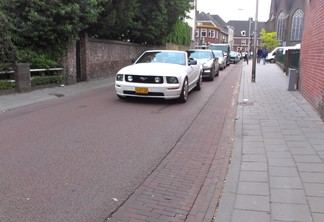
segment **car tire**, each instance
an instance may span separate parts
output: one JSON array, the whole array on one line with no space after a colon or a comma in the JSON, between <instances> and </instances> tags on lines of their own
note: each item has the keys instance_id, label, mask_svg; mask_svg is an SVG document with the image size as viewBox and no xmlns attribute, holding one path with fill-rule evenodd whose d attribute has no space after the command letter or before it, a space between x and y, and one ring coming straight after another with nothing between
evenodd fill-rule
<instances>
[{"instance_id":1,"label":"car tire","mask_svg":"<svg viewBox=\"0 0 324 222\"><path fill-rule=\"evenodd\" d=\"M187 102L189 93L189 86L187 77L184 81L180 96L178 100L180 103L184 103Z\"/></svg>"},{"instance_id":2,"label":"car tire","mask_svg":"<svg viewBox=\"0 0 324 222\"><path fill-rule=\"evenodd\" d=\"M215 72L215 68L214 66L210 73L211 74L209 78L210 81L214 81Z\"/></svg>"},{"instance_id":3,"label":"car tire","mask_svg":"<svg viewBox=\"0 0 324 222\"><path fill-rule=\"evenodd\" d=\"M197 82L197 86L196 84L195 90L201 90L202 86L202 74L200 73L198 81Z\"/></svg>"}]
</instances>

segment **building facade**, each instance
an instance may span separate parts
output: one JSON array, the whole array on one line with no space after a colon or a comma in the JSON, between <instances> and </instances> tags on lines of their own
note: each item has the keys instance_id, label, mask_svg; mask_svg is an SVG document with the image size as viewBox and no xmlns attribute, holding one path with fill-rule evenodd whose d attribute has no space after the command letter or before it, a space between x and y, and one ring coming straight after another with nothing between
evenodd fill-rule
<instances>
[{"instance_id":1,"label":"building facade","mask_svg":"<svg viewBox=\"0 0 324 222\"><path fill-rule=\"evenodd\" d=\"M197 13L196 22L196 29L195 33L196 43L196 48L205 48L211 43L228 43L230 38L228 34L233 32L229 32L230 27L217 15L212 15L202 12L201 13Z\"/></svg>"},{"instance_id":2,"label":"building facade","mask_svg":"<svg viewBox=\"0 0 324 222\"><path fill-rule=\"evenodd\" d=\"M323 121L324 119L324 67L323 63L324 53L324 40L322 37L324 32L324 28L322 18L324 18L324 0L306 0L305 10L304 27L302 40L301 45L300 63L300 67L299 90L303 95L313 106L319 113Z\"/></svg>"},{"instance_id":3,"label":"building facade","mask_svg":"<svg viewBox=\"0 0 324 222\"><path fill-rule=\"evenodd\" d=\"M228 25L232 26L234 30L234 41L233 48L231 48L235 51L242 52L248 52L252 51L253 47L254 33L254 27L255 23L251 17L250 19L245 21L237 20L229 20ZM258 22L257 25L257 48L261 48L261 44L260 33L263 28L265 28L265 22Z\"/></svg>"},{"instance_id":4,"label":"building facade","mask_svg":"<svg viewBox=\"0 0 324 222\"><path fill-rule=\"evenodd\" d=\"M270 13L270 17L267 26L270 32L277 32L277 38L279 41L281 46L293 46L301 43L303 31L305 11L305 0L272 0L271 3Z\"/></svg>"}]
</instances>

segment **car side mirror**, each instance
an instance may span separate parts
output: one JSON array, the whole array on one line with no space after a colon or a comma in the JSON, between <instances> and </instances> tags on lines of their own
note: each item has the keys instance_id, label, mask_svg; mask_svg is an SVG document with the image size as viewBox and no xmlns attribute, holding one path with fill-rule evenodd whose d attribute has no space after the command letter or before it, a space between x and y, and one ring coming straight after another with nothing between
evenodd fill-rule
<instances>
[{"instance_id":1,"label":"car side mirror","mask_svg":"<svg viewBox=\"0 0 324 222\"><path fill-rule=\"evenodd\" d=\"M190 59L189 61L189 65L197 65L197 60L194 60Z\"/></svg>"}]
</instances>

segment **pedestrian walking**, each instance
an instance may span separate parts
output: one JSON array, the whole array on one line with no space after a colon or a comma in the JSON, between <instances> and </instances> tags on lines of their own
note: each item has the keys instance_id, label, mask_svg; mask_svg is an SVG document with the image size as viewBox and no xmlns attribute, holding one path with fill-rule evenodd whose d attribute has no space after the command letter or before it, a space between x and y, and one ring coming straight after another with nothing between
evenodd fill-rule
<instances>
[{"instance_id":1,"label":"pedestrian walking","mask_svg":"<svg viewBox=\"0 0 324 222\"><path fill-rule=\"evenodd\" d=\"M245 60L248 65L249 60L248 56L248 52L245 52L244 60Z\"/></svg>"},{"instance_id":2,"label":"pedestrian walking","mask_svg":"<svg viewBox=\"0 0 324 222\"><path fill-rule=\"evenodd\" d=\"M262 53L263 65L265 65L267 56L268 56L268 52L266 48L265 47L262 51Z\"/></svg>"},{"instance_id":3,"label":"pedestrian walking","mask_svg":"<svg viewBox=\"0 0 324 222\"><path fill-rule=\"evenodd\" d=\"M260 63L262 55L262 49L260 48L258 48L257 55L257 63Z\"/></svg>"}]
</instances>

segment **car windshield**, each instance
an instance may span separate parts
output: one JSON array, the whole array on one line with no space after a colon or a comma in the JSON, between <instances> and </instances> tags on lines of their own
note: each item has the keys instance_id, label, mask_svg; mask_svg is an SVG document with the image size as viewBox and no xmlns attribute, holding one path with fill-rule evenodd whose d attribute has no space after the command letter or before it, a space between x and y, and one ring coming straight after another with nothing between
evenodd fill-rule
<instances>
[{"instance_id":1,"label":"car windshield","mask_svg":"<svg viewBox=\"0 0 324 222\"><path fill-rule=\"evenodd\" d=\"M199 51L188 51L189 57L191 59L212 59L210 51L205 51L201 50Z\"/></svg>"},{"instance_id":2,"label":"car windshield","mask_svg":"<svg viewBox=\"0 0 324 222\"><path fill-rule=\"evenodd\" d=\"M137 61L136 63L169 63L173 64L186 65L185 54L186 53L180 52L160 51L148 51L150 52L145 52Z\"/></svg>"},{"instance_id":3,"label":"car windshield","mask_svg":"<svg viewBox=\"0 0 324 222\"><path fill-rule=\"evenodd\" d=\"M235 58L236 54L236 53L232 51L230 52L230 56L234 56Z\"/></svg>"},{"instance_id":4,"label":"car windshield","mask_svg":"<svg viewBox=\"0 0 324 222\"><path fill-rule=\"evenodd\" d=\"M213 51L214 55L217 57L223 57L223 55L222 51Z\"/></svg>"},{"instance_id":5,"label":"car windshield","mask_svg":"<svg viewBox=\"0 0 324 222\"><path fill-rule=\"evenodd\" d=\"M210 45L209 44L208 49L216 50L220 50L224 52L227 52L229 47L228 45Z\"/></svg>"}]
</instances>

